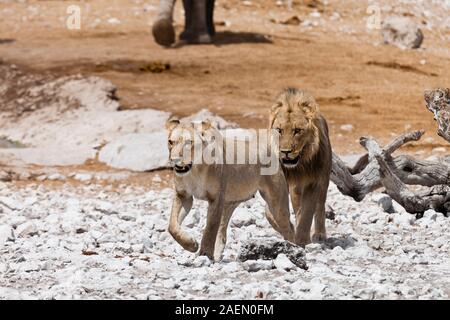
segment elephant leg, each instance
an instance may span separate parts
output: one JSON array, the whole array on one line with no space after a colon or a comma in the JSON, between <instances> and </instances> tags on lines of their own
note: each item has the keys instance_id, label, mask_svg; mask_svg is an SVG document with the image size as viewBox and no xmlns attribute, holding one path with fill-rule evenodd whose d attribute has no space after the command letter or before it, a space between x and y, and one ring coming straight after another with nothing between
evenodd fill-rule
<instances>
[{"instance_id":1,"label":"elephant leg","mask_svg":"<svg viewBox=\"0 0 450 320\"><path fill-rule=\"evenodd\" d=\"M168 46L172 45L175 41L175 31L173 25L173 13L175 2L177 0L160 0L159 13L156 21L153 25L152 30L153 36L156 42L160 45L164 46Z\"/></svg>"},{"instance_id":2,"label":"elephant leg","mask_svg":"<svg viewBox=\"0 0 450 320\"><path fill-rule=\"evenodd\" d=\"M183 0L183 2L185 13L185 29L181 35L180 34L180 39L189 43L211 43L211 37L208 33L207 18L207 0Z\"/></svg>"},{"instance_id":3,"label":"elephant leg","mask_svg":"<svg viewBox=\"0 0 450 320\"><path fill-rule=\"evenodd\" d=\"M183 4L185 19L185 26L183 31L180 35L180 39L185 41L189 41L194 37L193 22L194 18L193 14L194 10L194 0L183 0Z\"/></svg>"},{"instance_id":4,"label":"elephant leg","mask_svg":"<svg viewBox=\"0 0 450 320\"><path fill-rule=\"evenodd\" d=\"M207 29L208 33L210 36L214 36L215 35L214 16L214 12L215 0L207 0Z\"/></svg>"}]
</instances>

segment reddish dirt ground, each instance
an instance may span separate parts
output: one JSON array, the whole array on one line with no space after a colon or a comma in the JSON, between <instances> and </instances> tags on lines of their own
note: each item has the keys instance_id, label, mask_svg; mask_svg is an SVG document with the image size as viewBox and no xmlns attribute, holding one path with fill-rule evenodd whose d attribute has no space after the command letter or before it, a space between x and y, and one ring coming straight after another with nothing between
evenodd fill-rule
<instances>
[{"instance_id":1,"label":"reddish dirt ground","mask_svg":"<svg viewBox=\"0 0 450 320\"><path fill-rule=\"evenodd\" d=\"M266 127L268 109L278 91L287 86L293 86L308 89L314 94L330 124L332 142L335 150L340 153L362 152L357 139L363 135L372 135L384 142L409 129L425 129L429 132L423 140L410 147L408 151L427 150L447 144L437 136L432 114L424 108L423 91L430 88L450 85L450 72L449 42L442 41L450 32L424 30L426 40L422 49L404 51L392 46L382 45L379 31L370 31L365 26L367 4L362 1L330 1L327 6L310 7L317 1L294 1L294 7L290 11L272 1L253 1L251 6L244 5L242 1L217 1L216 18L218 35L214 44L189 46L167 49L159 47L153 40L150 30L156 13L157 1L98 0L78 2L82 10L82 30L69 30L65 25L68 3L63 1L29 1L25 4L9 1L0 3L0 13L8 17L0 19L0 55L5 61L12 62L37 70L50 70L58 74L78 73L99 75L112 81L117 86L122 108L152 108L169 111L184 116L205 107L229 120L234 121L245 127ZM272 19L281 20L297 15L303 21L318 8L325 23L312 28L274 23ZM159 73L150 72L150 66L156 62L170 63L170 69ZM183 24L181 4L177 4L175 20L178 33ZM341 125L353 124L353 131L342 130ZM110 17L119 18L120 24L107 23ZM334 12L339 12L341 19L335 21L330 18ZM338 31L343 27L352 28L350 33Z\"/></svg>"}]
</instances>

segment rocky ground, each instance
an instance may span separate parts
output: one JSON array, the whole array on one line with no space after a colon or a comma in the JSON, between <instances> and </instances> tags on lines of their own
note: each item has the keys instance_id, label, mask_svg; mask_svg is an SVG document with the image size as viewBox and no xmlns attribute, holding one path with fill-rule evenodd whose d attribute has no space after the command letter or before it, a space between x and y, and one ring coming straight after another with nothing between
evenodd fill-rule
<instances>
[{"instance_id":1,"label":"rocky ground","mask_svg":"<svg viewBox=\"0 0 450 320\"><path fill-rule=\"evenodd\" d=\"M159 299L163 298L190 299L221 298L225 299L262 298L287 299L354 299L448 299L450 295L449 220L440 213L427 212L423 218L417 220L384 195L373 194L359 204L340 194L332 185L328 202L335 212L327 222L329 238L325 244L311 244L305 248L305 260L309 270L298 269L282 255L273 261L251 260L242 263L237 259L241 247L248 242L259 244L278 237L263 216L263 203L259 198L247 202L236 210L231 223L227 248L222 262L214 263L183 250L166 232L172 193L171 189L151 190L140 187L121 186L114 188L89 183L76 187L64 183L58 188L35 184L19 188L8 182L0 187L0 298L61 299L71 298L82 299ZM199 239L205 220L205 203L195 202L193 210L183 226Z\"/></svg>"},{"instance_id":2,"label":"rocky ground","mask_svg":"<svg viewBox=\"0 0 450 320\"><path fill-rule=\"evenodd\" d=\"M263 217L264 207L260 197L238 207L231 224L224 260L217 264L184 251L166 231L172 195L165 143L164 122L174 114L188 121L208 117L221 128L266 128L268 110L277 92L289 85L311 90L328 121L333 150L342 156L361 152L359 136L372 135L383 144L406 130L427 129L430 135L401 149L420 158L439 158L448 153L448 143L435 135L436 124L424 105L423 90L449 85L450 0L384 1L335 0L253 1L229 0L216 2L217 36L213 44L162 49L153 42L150 29L156 15L158 0L81 1L82 29L73 31L66 27L68 1L40 0L0 0L0 28L0 223L0 299L101 299L219 298L330 299L450 299L450 218L430 210L418 220L378 190L360 203L341 195L333 185L329 189L328 242L308 245L296 267L287 252L261 260L241 259L243 250L280 239ZM367 26L374 9L380 11L382 22L393 16L414 24L412 36L423 35L421 47L413 50L395 43L383 44L384 40L398 38ZM206 204L198 201L184 225L199 241L205 220ZM183 14L179 2L174 13L177 33L182 30Z\"/></svg>"}]
</instances>

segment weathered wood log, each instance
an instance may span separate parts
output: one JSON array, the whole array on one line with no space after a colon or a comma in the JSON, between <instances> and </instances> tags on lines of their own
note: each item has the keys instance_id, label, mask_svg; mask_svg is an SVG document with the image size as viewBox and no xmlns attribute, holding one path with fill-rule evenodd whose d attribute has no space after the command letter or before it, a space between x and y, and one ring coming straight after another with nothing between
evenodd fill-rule
<instances>
[{"instance_id":1,"label":"weathered wood log","mask_svg":"<svg viewBox=\"0 0 450 320\"><path fill-rule=\"evenodd\" d=\"M430 208L448 215L450 211L450 164L448 160L438 162L419 160L407 155L393 157L392 153L406 143L419 140L425 132L415 131L400 136L382 149L374 139L364 137L360 139L360 143L369 153L361 157L353 168L348 167L337 155L333 154L333 165L331 179L338 187L341 192L352 197L357 201L362 200L366 194L382 186L390 196L404 207L410 213L421 214ZM438 124L438 134L450 143L450 90L441 88L425 92L425 99L427 107L433 113ZM424 186L421 191L412 192L406 185L417 185Z\"/></svg>"},{"instance_id":2,"label":"weathered wood log","mask_svg":"<svg viewBox=\"0 0 450 320\"><path fill-rule=\"evenodd\" d=\"M437 162L415 159L408 155L400 155L393 158L392 153L405 144L412 141L418 141L423 135L425 131L416 131L404 134L395 139L383 149L387 163L396 176L405 184L412 185L432 186L442 184L449 184L450 180L450 167L448 163L442 162ZM334 153L331 179L342 193L351 197L360 202L367 194L381 187L380 166L375 157L368 154L364 155L359 159L354 167L349 167ZM365 144L372 143L372 139L365 138L361 138L360 143L366 148Z\"/></svg>"},{"instance_id":3,"label":"weathered wood log","mask_svg":"<svg viewBox=\"0 0 450 320\"><path fill-rule=\"evenodd\" d=\"M396 174L395 170L389 165L387 160L390 156L385 150L381 150L376 141L370 138L365 138L366 140L365 146L369 153L369 159L372 154L380 166L380 174L381 182L386 191L387 194L405 208L408 213L423 214L426 210L430 209L447 214L450 208L450 186L446 185L435 185L422 191L412 192L407 186Z\"/></svg>"}]
</instances>

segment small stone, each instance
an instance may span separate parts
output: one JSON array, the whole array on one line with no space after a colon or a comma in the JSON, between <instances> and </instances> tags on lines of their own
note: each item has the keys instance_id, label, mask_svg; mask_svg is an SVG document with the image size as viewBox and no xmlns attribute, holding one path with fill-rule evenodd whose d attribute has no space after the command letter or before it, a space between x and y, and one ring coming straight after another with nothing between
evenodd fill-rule
<instances>
[{"instance_id":1,"label":"small stone","mask_svg":"<svg viewBox=\"0 0 450 320\"><path fill-rule=\"evenodd\" d=\"M32 222L26 222L22 224L21 224L17 227L15 232L19 238L23 238L28 236L32 236L38 233L38 231L36 225Z\"/></svg>"},{"instance_id":2,"label":"small stone","mask_svg":"<svg viewBox=\"0 0 450 320\"><path fill-rule=\"evenodd\" d=\"M232 219L232 225L239 227L247 226L255 223L256 221L255 219L249 211L244 208L237 208L234 213Z\"/></svg>"},{"instance_id":3,"label":"small stone","mask_svg":"<svg viewBox=\"0 0 450 320\"><path fill-rule=\"evenodd\" d=\"M416 219L414 215L408 213L405 213L401 214L395 214L393 218L393 222L399 226L408 227L412 225Z\"/></svg>"},{"instance_id":4,"label":"small stone","mask_svg":"<svg viewBox=\"0 0 450 320\"><path fill-rule=\"evenodd\" d=\"M144 244L140 243L142 244L136 244L132 245L132 248L133 252L142 253L144 253Z\"/></svg>"},{"instance_id":5,"label":"small stone","mask_svg":"<svg viewBox=\"0 0 450 320\"><path fill-rule=\"evenodd\" d=\"M415 49L420 48L424 38L423 34L421 30L411 19L404 17L398 17L394 16L392 17L388 17L384 22L382 28L382 34L385 43L394 45L402 49Z\"/></svg>"},{"instance_id":6,"label":"small stone","mask_svg":"<svg viewBox=\"0 0 450 320\"><path fill-rule=\"evenodd\" d=\"M274 268L273 262L268 260L248 260L243 263L243 268L249 272L257 272L263 270L270 270Z\"/></svg>"},{"instance_id":7,"label":"small stone","mask_svg":"<svg viewBox=\"0 0 450 320\"><path fill-rule=\"evenodd\" d=\"M48 180L53 181L62 181L66 179L67 178L63 175L59 173L55 173L50 175L47 177Z\"/></svg>"},{"instance_id":8,"label":"small stone","mask_svg":"<svg viewBox=\"0 0 450 320\"><path fill-rule=\"evenodd\" d=\"M8 241L13 241L15 240L14 231L9 225L0 225L0 247L4 246L4 244Z\"/></svg>"},{"instance_id":9,"label":"small stone","mask_svg":"<svg viewBox=\"0 0 450 320\"><path fill-rule=\"evenodd\" d=\"M94 208L94 210L96 210L107 215L119 214L118 213L114 208L114 206L112 203L105 201L100 201L98 202L97 202Z\"/></svg>"},{"instance_id":10,"label":"small stone","mask_svg":"<svg viewBox=\"0 0 450 320\"><path fill-rule=\"evenodd\" d=\"M136 217L133 215L129 213L121 213L120 215L119 213L119 218L125 221L136 221Z\"/></svg>"},{"instance_id":11,"label":"small stone","mask_svg":"<svg viewBox=\"0 0 450 320\"><path fill-rule=\"evenodd\" d=\"M428 210L424 212L423 219L426 219L432 221L436 221L437 217L438 217L438 213L436 211L432 210Z\"/></svg>"},{"instance_id":12,"label":"small stone","mask_svg":"<svg viewBox=\"0 0 450 320\"><path fill-rule=\"evenodd\" d=\"M74 179L79 181L82 182L89 182L91 181L93 176L91 174L85 173L77 173L76 175L75 173Z\"/></svg>"},{"instance_id":13,"label":"small stone","mask_svg":"<svg viewBox=\"0 0 450 320\"><path fill-rule=\"evenodd\" d=\"M208 257L204 256L198 256L193 262L193 266L196 267L200 267L209 266L211 265L211 261Z\"/></svg>"},{"instance_id":14,"label":"small stone","mask_svg":"<svg viewBox=\"0 0 450 320\"><path fill-rule=\"evenodd\" d=\"M322 248L321 244L317 243L311 243L307 245L306 244L305 248L307 252L314 252L321 251L322 249Z\"/></svg>"},{"instance_id":15,"label":"small stone","mask_svg":"<svg viewBox=\"0 0 450 320\"><path fill-rule=\"evenodd\" d=\"M353 131L354 127L352 124L345 124L347 125L342 125L341 124L340 129L344 131L349 132Z\"/></svg>"},{"instance_id":16,"label":"small stone","mask_svg":"<svg viewBox=\"0 0 450 320\"><path fill-rule=\"evenodd\" d=\"M23 204L11 198L5 197L0 197L0 205L2 205L6 207L11 210L15 210L19 211L24 209L24 208Z\"/></svg>"},{"instance_id":17,"label":"small stone","mask_svg":"<svg viewBox=\"0 0 450 320\"><path fill-rule=\"evenodd\" d=\"M394 212L393 203L391 197L385 194L374 194L372 197L372 201L373 201L382 207L384 211L388 213L392 213Z\"/></svg>"},{"instance_id":18,"label":"small stone","mask_svg":"<svg viewBox=\"0 0 450 320\"><path fill-rule=\"evenodd\" d=\"M296 269L296 267L285 254L279 254L275 260L274 261L274 265L278 270L283 271L290 271Z\"/></svg>"}]
</instances>

